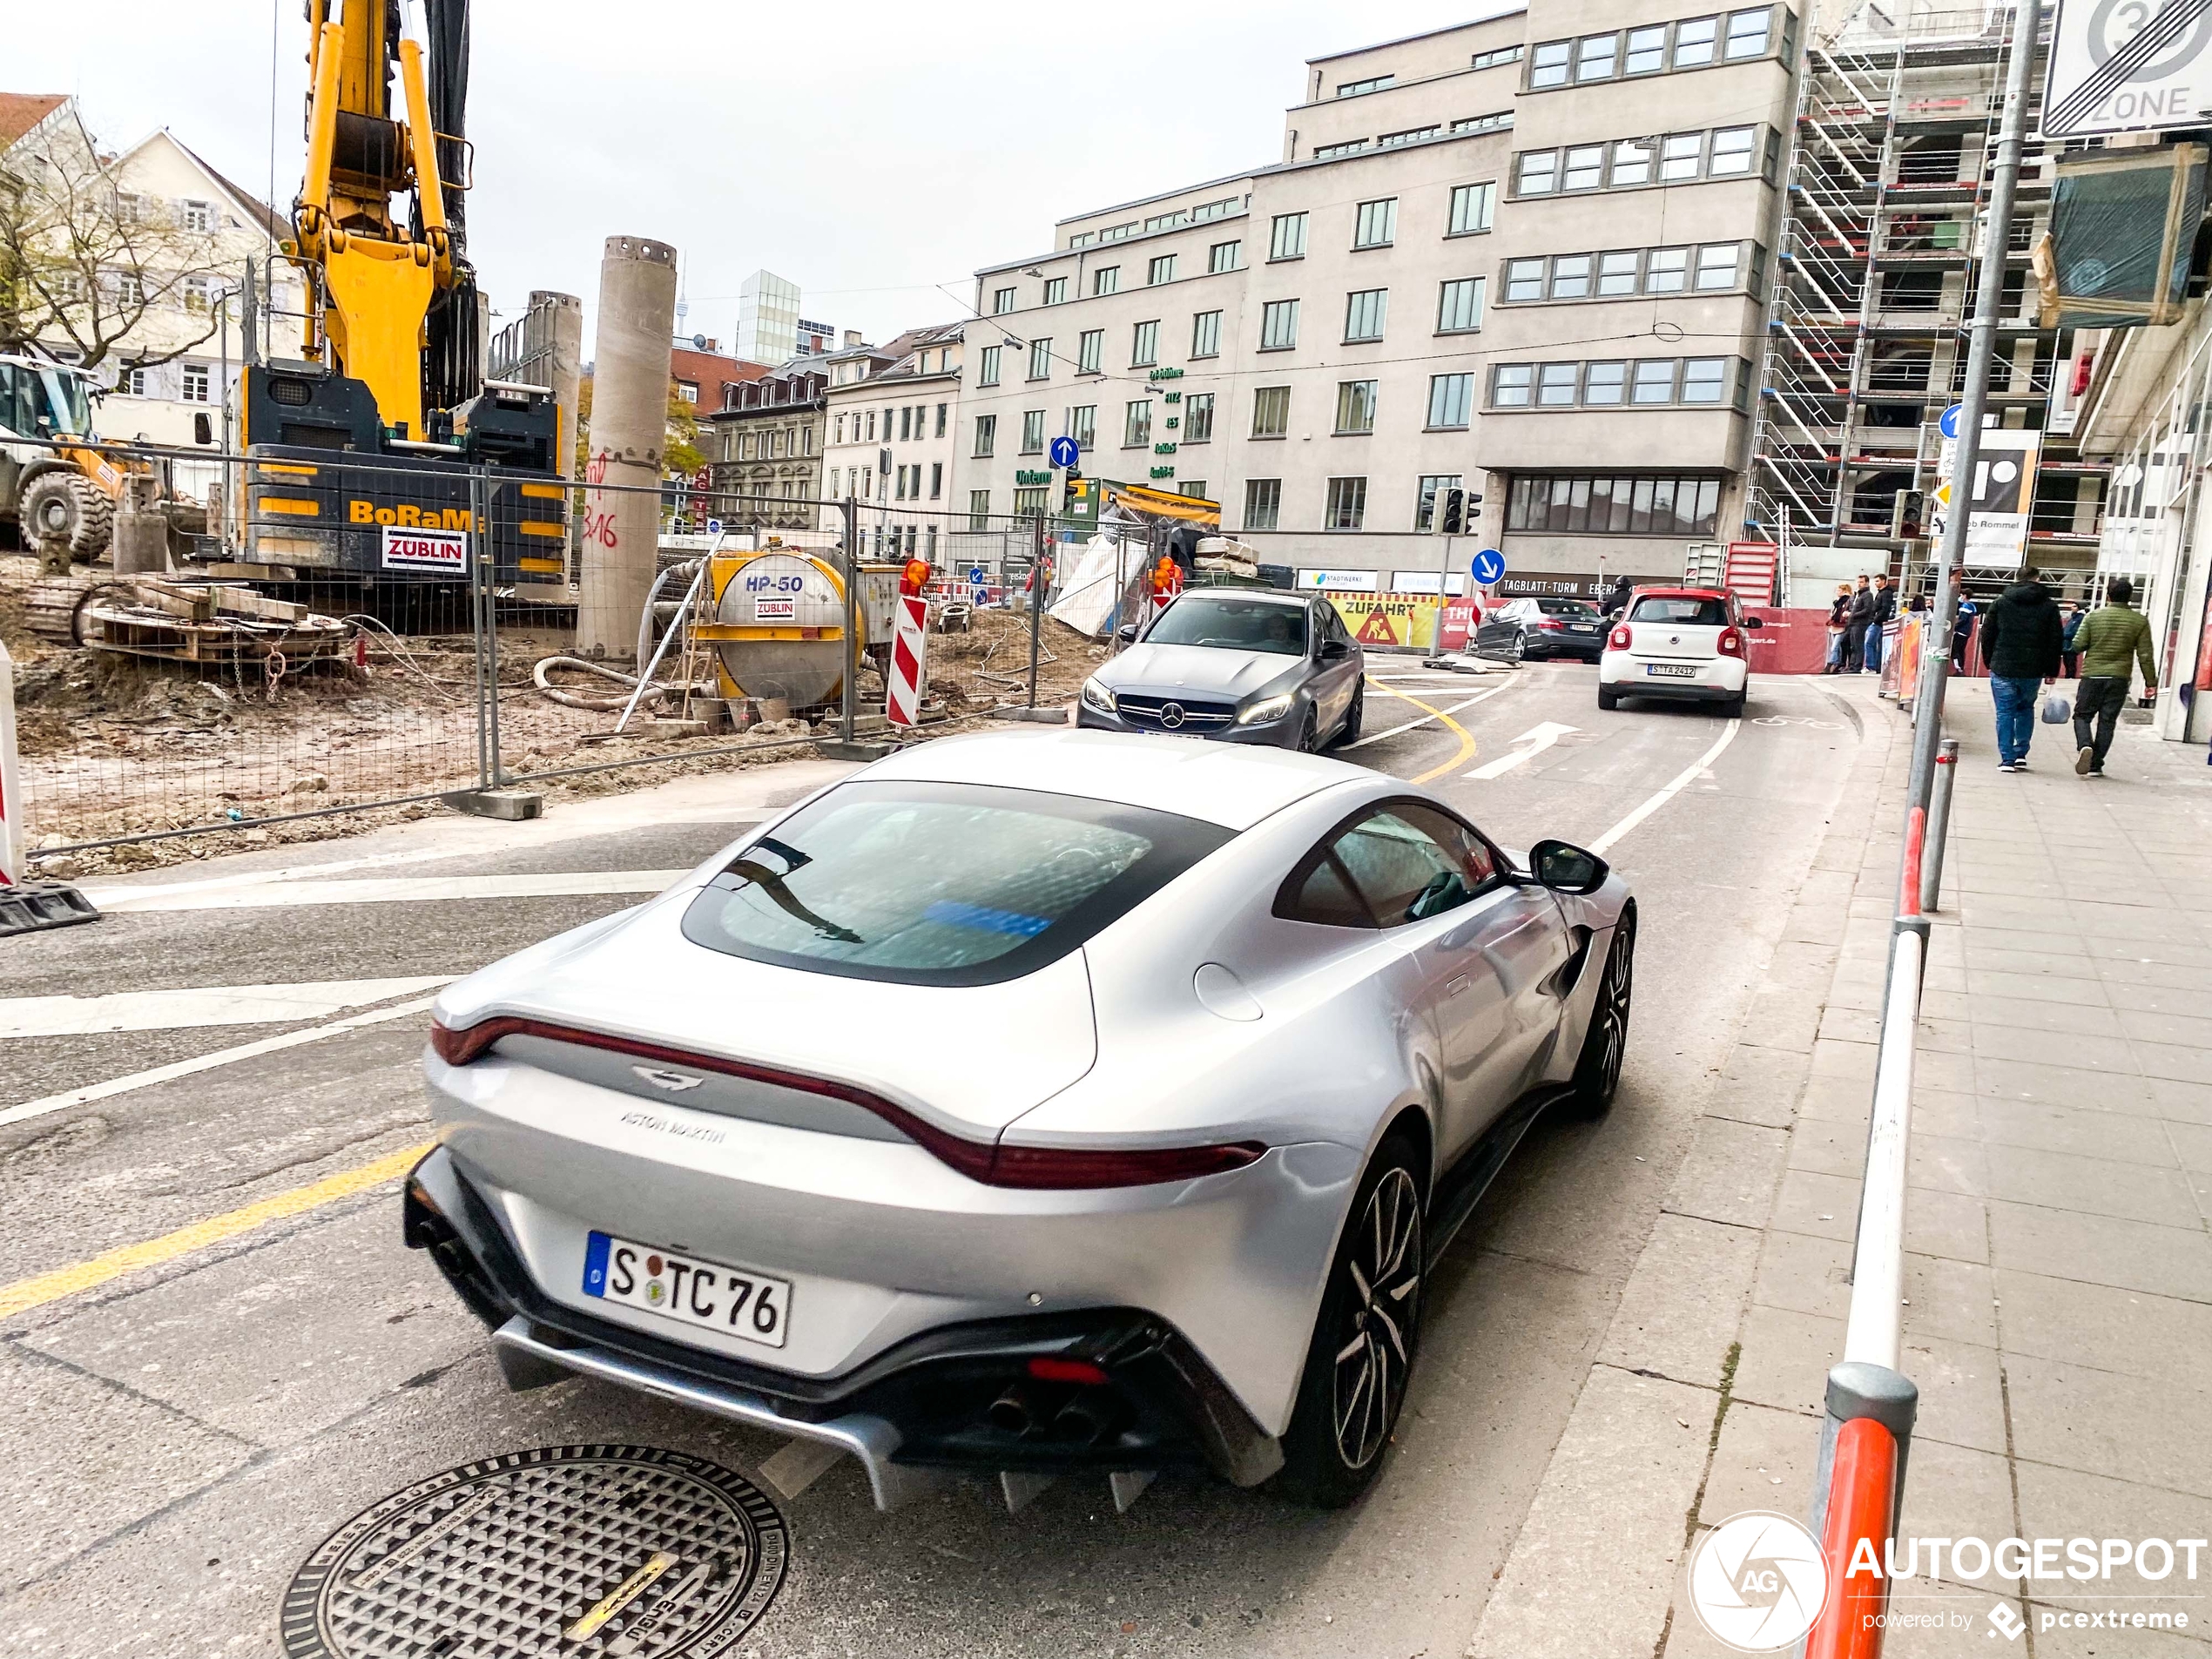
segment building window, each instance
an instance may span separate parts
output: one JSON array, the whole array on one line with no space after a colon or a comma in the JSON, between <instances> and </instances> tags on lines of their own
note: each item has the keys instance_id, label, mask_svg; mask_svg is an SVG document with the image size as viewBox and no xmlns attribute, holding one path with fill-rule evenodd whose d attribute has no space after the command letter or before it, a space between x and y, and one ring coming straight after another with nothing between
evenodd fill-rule
<instances>
[{"instance_id":1,"label":"building window","mask_svg":"<svg viewBox=\"0 0 2212 1659\"><path fill-rule=\"evenodd\" d=\"M833 442L841 446L845 442L845 414L840 413L833 417Z\"/></svg>"},{"instance_id":2,"label":"building window","mask_svg":"<svg viewBox=\"0 0 2212 1659\"><path fill-rule=\"evenodd\" d=\"M1359 203L1357 212L1352 246L1356 249L1389 246L1394 243L1397 199L1391 198Z\"/></svg>"},{"instance_id":3,"label":"building window","mask_svg":"<svg viewBox=\"0 0 2212 1659\"><path fill-rule=\"evenodd\" d=\"M1710 175L1716 176L1750 173L1753 167L1757 128L1750 126L1716 129L1713 133L1710 155L1707 169Z\"/></svg>"},{"instance_id":4,"label":"building window","mask_svg":"<svg viewBox=\"0 0 2212 1659\"><path fill-rule=\"evenodd\" d=\"M1171 281L1175 279L1176 256L1171 253L1151 257L1148 266L1148 286L1155 286Z\"/></svg>"},{"instance_id":5,"label":"building window","mask_svg":"<svg viewBox=\"0 0 2212 1659\"><path fill-rule=\"evenodd\" d=\"M1552 263L1550 297L1554 300L1580 299L1588 296L1593 257L1588 254L1556 255Z\"/></svg>"},{"instance_id":6,"label":"building window","mask_svg":"<svg viewBox=\"0 0 2212 1659\"><path fill-rule=\"evenodd\" d=\"M1067 298L1067 279L1063 277L1054 277L1046 281L1043 291L1043 305L1051 306L1064 303Z\"/></svg>"},{"instance_id":7,"label":"building window","mask_svg":"<svg viewBox=\"0 0 2212 1659\"><path fill-rule=\"evenodd\" d=\"M1480 69L1519 61L1521 56L1522 47L1517 44L1512 46L1494 49L1474 54L1469 66L1474 69Z\"/></svg>"},{"instance_id":8,"label":"building window","mask_svg":"<svg viewBox=\"0 0 2212 1659\"><path fill-rule=\"evenodd\" d=\"M1101 329L1084 330L1079 337L1077 369L1079 373L1094 374L1102 372L1104 331Z\"/></svg>"},{"instance_id":9,"label":"building window","mask_svg":"<svg viewBox=\"0 0 2212 1659\"><path fill-rule=\"evenodd\" d=\"M1015 517L1043 518L1049 512L1049 487L1034 486L1016 489L1013 493L1013 513Z\"/></svg>"},{"instance_id":10,"label":"building window","mask_svg":"<svg viewBox=\"0 0 2212 1659\"><path fill-rule=\"evenodd\" d=\"M978 384L984 387L999 385L1001 379L1001 347L994 345L981 347ZM871 426L873 415L871 411Z\"/></svg>"},{"instance_id":11,"label":"building window","mask_svg":"<svg viewBox=\"0 0 2212 1659\"><path fill-rule=\"evenodd\" d=\"M943 462L932 462L930 466L930 477L928 496L933 501L941 498L942 487Z\"/></svg>"},{"instance_id":12,"label":"building window","mask_svg":"<svg viewBox=\"0 0 2212 1659\"><path fill-rule=\"evenodd\" d=\"M1485 182L1454 186L1451 195L1447 235L1460 235L1489 231L1492 227L1495 192L1494 182Z\"/></svg>"},{"instance_id":13,"label":"building window","mask_svg":"<svg viewBox=\"0 0 2212 1659\"><path fill-rule=\"evenodd\" d=\"M978 415L974 420L973 455L979 458L989 458L995 454L996 415Z\"/></svg>"},{"instance_id":14,"label":"building window","mask_svg":"<svg viewBox=\"0 0 2212 1659\"><path fill-rule=\"evenodd\" d=\"M1157 319L1138 322L1133 326L1130 367L1147 367L1157 363L1158 326Z\"/></svg>"},{"instance_id":15,"label":"building window","mask_svg":"<svg viewBox=\"0 0 2212 1659\"><path fill-rule=\"evenodd\" d=\"M1644 185L1650 180L1654 158L1654 145L1648 138L1619 141L1612 146L1612 159L1608 179L1610 186L1617 188Z\"/></svg>"},{"instance_id":16,"label":"building window","mask_svg":"<svg viewBox=\"0 0 2212 1659\"><path fill-rule=\"evenodd\" d=\"M1308 214L1300 212L1274 216L1271 221L1270 258L1275 260L1302 258L1305 253Z\"/></svg>"},{"instance_id":17,"label":"building window","mask_svg":"<svg viewBox=\"0 0 2212 1659\"><path fill-rule=\"evenodd\" d=\"M949 405L941 401L935 405L934 420L934 436L941 439L946 435Z\"/></svg>"},{"instance_id":18,"label":"building window","mask_svg":"<svg viewBox=\"0 0 2212 1659\"><path fill-rule=\"evenodd\" d=\"M1218 355L1220 348L1221 311L1215 310L1194 314L1191 342L1190 354L1192 359L1208 358Z\"/></svg>"},{"instance_id":19,"label":"building window","mask_svg":"<svg viewBox=\"0 0 2212 1659\"><path fill-rule=\"evenodd\" d=\"M1016 289L1009 287L994 291L992 308L994 314L1001 314L1012 312L1015 308Z\"/></svg>"},{"instance_id":20,"label":"building window","mask_svg":"<svg viewBox=\"0 0 2212 1659\"><path fill-rule=\"evenodd\" d=\"M1534 369L1532 365L1521 364L1496 365L1492 371L1491 405L1496 408L1527 407L1530 401Z\"/></svg>"},{"instance_id":21,"label":"building window","mask_svg":"<svg viewBox=\"0 0 2212 1659\"><path fill-rule=\"evenodd\" d=\"M1543 298L1545 261L1540 258L1510 260L1506 266L1504 298L1508 301L1535 300Z\"/></svg>"},{"instance_id":22,"label":"building window","mask_svg":"<svg viewBox=\"0 0 2212 1659\"><path fill-rule=\"evenodd\" d=\"M1363 528L1367 481L1364 476L1352 477L1332 477L1328 480L1323 529L1331 531L1358 531Z\"/></svg>"},{"instance_id":23,"label":"building window","mask_svg":"<svg viewBox=\"0 0 2212 1659\"><path fill-rule=\"evenodd\" d=\"M1541 44L1534 46L1530 64L1529 85L1533 91L1565 85L1568 80L1573 42L1562 40Z\"/></svg>"},{"instance_id":24,"label":"building window","mask_svg":"<svg viewBox=\"0 0 2212 1659\"><path fill-rule=\"evenodd\" d=\"M1605 145L1571 146L1566 150L1562 188L1568 191L1595 190L1602 183Z\"/></svg>"},{"instance_id":25,"label":"building window","mask_svg":"<svg viewBox=\"0 0 2212 1659\"><path fill-rule=\"evenodd\" d=\"M1537 386L1537 402L1540 407L1573 407L1576 401L1580 365L1573 362L1543 364L1540 366Z\"/></svg>"},{"instance_id":26,"label":"building window","mask_svg":"<svg viewBox=\"0 0 2212 1659\"><path fill-rule=\"evenodd\" d=\"M1378 383L1371 379L1339 383L1336 408L1336 433L1341 435L1364 435L1373 433L1375 423Z\"/></svg>"},{"instance_id":27,"label":"building window","mask_svg":"<svg viewBox=\"0 0 2212 1659\"><path fill-rule=\"evenodd\" d=\"M1725 400L1728 360L1724 358L1699 358L1684 360L1679 400L1685 404L1718 404Z\"/></svg>"},{"instance_id":28,"label":"building window","mask_svg":"<svg viewBox=\"0 0 2212 1659\"><path fill-rule=\"evenodd\" d=\"M1674 360L1648 360L1638 361L1635 366L1631 401L1636 404L1662 404L1673 401L1676 365Z\"/></svg>"},{"instance_id":29,"label":"building window","mask_svg":"<svg viewBox=\"0 0 2212 1659\"><path fill-rule=\"evenodd\" d=\"M1049 337L1033 340L1029 345L1028 378L1035 381L1049 378L1051 356L1051 341Z\"/></svg>"},{"instance_id":30,"label":"building window","mask_svg":"<svg viewBox=\"0 0 2212 1659\"><path fill-rule=\"evenodd\" d=\"M212 205L206 201L187 199L180 204L180 227L187 233L211 233L214 228L214 217Z\"/></svg>"},{"instance_id":31,"label":"building window","mask_svg":"<svg viewBox=\"0 0 2212 1659\"><path fill-rule=\"evenodd\" d=\"M1477 331L1480 327L1485 280L1480 276L1446 281L1440 285L1437 326L1438 333L1459 333Z\"/></svg>"},{"instance_id":32,"label":"building window","mask_svg":"<svg viewBox=\"0 0 2212 1659\"><path fill-rule=\"evenodd\" d=\"M1602 297L1631 295L1637 292L1639 256L1635 251L1614 251L1598 254L1597 293Z\"/></svg>"},{"instance_id":33,"label":"building window","mask_svg":"<svg viewBox=\"0 0 2212 1659\"><path fill-rule=\"evenodd\" d=\"M1516 194L1525 197L1551 193L1556 187L1558 154L1556 151L1527 152L1519 158L1515 182Z\"/></svg>"},{"instance_id":34,"label":"building window","mask_svg":"<svg viewBox=\"0 0 2212 1659\"><path fill-rule=\"evenodd\" d=\"M1732 242L1702 246L1697 252L1695 287L1701 291L1725 290L1737 285L1742 244Z\"/></svg>"},{"instance_id":35,"label":"building window","mask_svg":"<svg viewBox=\"0 0 2212 1659\"><path fill-rule=\"evenodd\" d=\"M1110 294L1117 292L1119 266L1103 266L1094 271L1092 280L1092 293L1094 296Z\"/></svg>"},{"instance_id":36,"label":"building window","mask_svg":"<svg viewBox=\"0 0 2212 1659\"><path fill-rule=\"evenodd\" d=\"M1246 530L1274 530L1278 529L1282 480L1276 478L1253 478L1247 480L1243 524Z\"/></svg>"},{"instance_id":37,"label":"building window","mask_svg":"<svg viewBox=\"0 0 2212 1659\"><path fill-rule=\"evenodd\" d=\"M1436 507L1440 497L1447 491L1462 487L1462 475L1431 475L1421 476L1418 482L1414 530L1426 533L1437 527Z\"/></svg>"},{"instance_id":38,"label":"building window","mask_svg":"<svg viewBox=\"0 0 2212 1659\"><path fill-rule=\"evenodd\" d=\"M912 406L902 406L899 410L899 441L903 442L909 441L913 435L913 422L914 410Z\"/></svg>"},{"instance_id":39,"label":"building window","mask_svg":"<svg viewBox=\"0 0 2212 1659\"><path fill-rule=\"evenodd\" d=\"M1178 493L1186 497L1205 499L1207 496L1207 486L1204 480L1186 480L1179 482L1177 488Z\"/></svg>"},{"instance_id":40,"label":"building window","mask_svg":"<svg viewBox=\"0 0 2212 1659\"><path fill-rule=\"evenodd\" d=\"M1664 69L1666 30L1663 24L1635 29L1629 31L1622 72L1629 77L1657 72Z\"/></svg>"},{"instance_id":41,"label":"building window","mask_svg":"<svg viewBox=\"0 0 2212 1659\"><path fill-rule=\"evenodd\" d=\"M1148 400L1133 400L1125 403L1123 447L1141 447L1149 445L1151 441L1151 402Z\"/></svg>"},{"instance_id":42,"label":"building window","mask_svg":"<svg viewBox=\"0 0 2212 1659\"><path fill-rule=\"evenodd\" d=\"M1096 447L1096 405L1084 405L1073 407L1069 412L1068 435L1076 444L1080 449L1087 452Z\"/></svg>"},{"instance_id":43,"label":"building window","mask_svg":"<svg viewBox=\"0 0 2212 1659\"><path fill-rule=\"evenodd\" d=\"M1319 146L1313 152L1313 159L1334 158L1363 152L1368 147L1368 140L1362 138L1345 142Z\"/></svg>"},{"instance_id":44,"label":"building window","mask_svg":"<svg viewBox=\"0 0 2212 1659\"><path fill-rule=\"evenodd\" d=\"M1041 409L1023 411L1021 450L1022 454L1034 454L1042 452L1045 447L1045 427L1046 411Z\"/></svg>"},{"instance_id":45,"label":"building window","mask_svg":"<svg viewBox=\"0 0 2212 1659\"><path fill-rule=\"evenodd\" d=\"M148 370L140 367L132 367L121 371L118 376L117 388L122 395L136 397L148 397Z\"/></svg>"},{"instance_id":46,"label":"building window","mask_svg":"<svg viewBox=\"0 0 2212 1659\"><path fill-rule=\"evenodd\" d=\"M1432 125L1422 127L1407 129L1379 135L1376 141L1378 148L1394 147L1423 141L1440 136L1442 131L1441 125Z\"/></svg>"},{"instance_id":47,"label":"building window","mask_svg":"<svg viewBox=\"0 0 2212 1659\"><path fill-rule=\"evenodd\" d=\"M1709 17L1683 21L1676 24L1673 67L1677 70L1704 66L1714 62L1718 18Z\"/></svg>"},{"instance_id":48,"label":"building window","mask_svg":"<svg viewBox=\"0 0 2212 1659\"><path fill-rule=\"evenodd\" d=\"M1465 429L1469 424L1474 376L1470 371L1431 376L1427 425L1432 429Z\"/></svg>"},{"instance_id":49,"label":"building window","mask_svg":"<svg viewBox=\"0 0 2212 1659\"><path fill-rule=\"evenodd\" d=\"M1212 245L1209 250L1208 273L1218 273L1234 271L1238 268L1241 258L1241 240L1232 240Z\"/></svg>"},{"instance_id":50,"label":"building window","mask_svg":"<svg viewBox=\"0 0 2212 1659\"><path fill-rule=\"evenodd\" d=\"M1578 44L1575 78L1579 84L1612 78L1619 42L1616 34L1584 37Z\"/></svg>"},{"instance_id":51,"label":"building window","mask_svg":"<svg viewBox=\"0 0 2212 1659\"><path fill-rule=\"evenodd\" d=\"M1263 307L1260 350L1288 349L1295 347L1297 341L1298 301L1295 299L1266 303Z\"/></svg>"},{"instance_id":52,"label":"building window","mask_svg":"<svg viewBox=\"0 0 2212 1659\"><path fill-rule=\"evenodd\" d=\"M1687 247L1650 249L1645 259L1644 292L1649 294L1679 293L1684 289L1689 251Z\"/></svg>"},{"instance_id":53,"label":"building window","mask_svg":"<svg viewBox=\"0 0 2212 1659\"><path fill-rule=\"evenodd\" d=\"M1602 407L1620 405L1623 400L1627 367L1625 361L1615 360L1588 362L1584 368L1582 400L1585 404Z\"/></svg>"},{"instance_id":54,"label":"building window","mask_svg":"<svg viewBox=\"0 0 2212 1659\"><path fill-rule=\"evenodd\" d=\"M1189 395L1185 400L1183 416L1182 442L1187 444L1210 442L1213 435L1216 395L1211 393Z\"/></svg>"},{"instance_id":55,"label":"building window","mask_svg":"<svg viewBox=\"0 0 2212 1659\"><path fill-rule=\"evenodd\" d=\"M213 283L211 278L203 274L189 274L183 279L182 287L183 306L187 311L203 313L209 310L212 302Z\"/></svg>"},{"instance_id":56,"label":"building window","mask_svg":"<svg viewBox=\"0 0 2212 1659\"><path fill-rule=\"evenodd\" d=\"M972 489L969 493L969 529L973 531L982 531L988 529L990 507L990 492L987 489Z\"/></svg>"},{"instance_id":57,"label":"building window","mask_svg":"<svg viewBox=\"0 0 2212 1659\"><path fill-rule=\"evenodd\" d=\"M1693 179L1698 176L1703 145L1703 135L1699 133L1666 135L1662 140L1659 175L1661 181L1668 183Z\"/></svg>"},{"instance_id":58,"label":"building window","mask_svg":"<svg viewBox=\"0 0 2212 1659\"><path fill-rule=\"evenodd\" d=\"M1394 74L1385 74L1350 83L1339 84L1336 90L1336 97L1342 98L1372 92L1389 87L1394 84Z\"/></svg>"},{"instance_id":59,"label":"building window","mask_svg":"<svg viewBox=\"0 0 2212 1659\"><path fill-rule=\"evenodd\" d=\"M1346 342L1371 341L1382 340L1385 331L1387 290L1379 288L1348 293L1344 338Z\"/></svg>"},{"instance_id":60,"label":"building window","mask_svg":"<svg viewBox=\"0 0 2212 1659\"><path fill-rule=\"evenodd\" d=\"M181 374L181 401L205 403L211 401L211 369L205 363L185 363Z\"/></svg>"},{"instance_id":61,"label":"building window","mask_svg":"<svg viewBox=\"0 0 2212 1659\"><path fill-rule=\"evenodd\" d=\"M1507 499L1505 527L1510 531L1567 534L1711 536L1716 526L1721 480L1716 477L1642 477L1576 475L1521 475L1514 478Z\"/></svg>"},{"instance_id":62,"label":"building window","mask_svg":"<svg viewBox=\"0 0 2212 1659\"><path fill-rule=\"evenodd\" d=\"M1253 439L1286 437L1291 388L1285 386L1255 388L1251 434Z\"/></svg>"},{"instance_id":63,"label":"building window","mask_svg":"<svg viewBox=\"0 0 2212 1659\"><path fill-rule=\"evenodd\" d=\"M1767 51L1771 14L1771 7L1762 8L1731 13L1729 17L1725 43L1725 57L1731 61L1760 56Z\"/></svg>"}]
</instances>

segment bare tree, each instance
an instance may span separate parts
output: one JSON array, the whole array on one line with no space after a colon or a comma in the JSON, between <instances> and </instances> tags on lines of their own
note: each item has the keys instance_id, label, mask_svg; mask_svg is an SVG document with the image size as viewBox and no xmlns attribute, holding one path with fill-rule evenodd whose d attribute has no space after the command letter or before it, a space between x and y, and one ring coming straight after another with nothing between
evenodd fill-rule
<instances>
[{"instance_id":1,"label":"bare tree","mask_svg":"<svg viewBox=\"0 0 2212 1659\"><path fill-rule=\"evenodd\" d=\"M211 299L214 248L205 226L182 225L169 204L136 196L121 187L111 158L104 158L71 105L71 121L51 138L20 143L0 158L0 350L37 341L74 347L81 368L94 368L115 356L122 368L148 368L184 355L212 337L221 322ZM152 313L205 316L174 333L163 330L158 343L133 337Z\"/></svg>"}]
</instances>

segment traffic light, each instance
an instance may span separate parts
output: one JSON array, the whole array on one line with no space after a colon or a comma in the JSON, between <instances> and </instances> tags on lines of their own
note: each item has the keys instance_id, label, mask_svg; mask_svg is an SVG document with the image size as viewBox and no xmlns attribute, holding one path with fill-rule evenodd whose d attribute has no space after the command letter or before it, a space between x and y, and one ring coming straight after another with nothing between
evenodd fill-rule
<instances>
[{"instance_id":1,"label":"traffic light","mask_svg":"<svg viewBox=\"0 0 2212 1659\"><path fill-rule=\"evenodd\" d=\"M1462 534L1465 530L1467 496L1463 489L1451 488L1443 494L1441 528L1443 533L1448 536Z\"/></svg>"},{"instance_id":2,"label":"traffic light","mask_svg":"<svg viewBox=\"0 0 2212 1659\"><path fill-rule=\"evenodd\" d=\"M1082 495L1082 475L1077 468L1070 468L1066 470L1061 511L1064 514L1071 514L1076 511Z\"/></svg>"},{"instance_id":3,"label":"traffic light","mask_svg":"<svg viewBox=\"0 0 2212 1659\"><path fill-rule=\"evenodd\" d=\"M1900 489L1894 497L1891 533L1893 538L1903 540L1919 540L1925 536L1925 493L1918 489Z\"/></svg>"}]
</instances>

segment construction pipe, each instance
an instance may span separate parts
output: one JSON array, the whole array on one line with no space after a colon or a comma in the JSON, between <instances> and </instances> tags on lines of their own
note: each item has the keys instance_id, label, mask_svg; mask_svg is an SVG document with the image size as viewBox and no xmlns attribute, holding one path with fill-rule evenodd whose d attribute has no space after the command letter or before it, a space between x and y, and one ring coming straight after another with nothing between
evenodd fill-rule
<instances>
[{"instance_id":1,"label":"construction pipe","mask_svg":"<svg viewBox=\"0 0 2212 1659\"><path fill-rule=\"evenodd\" d=\"M576 455L582 341L582 301L577 296L550 291L532 291L529 311L544 317L550 347L543 376L554 396L558 421L555 466L563 479L576 476Z\"/></svg>"},{"instance_id":2,"label":"construction pipe","mask_svg":"<svg viewBox=\"0 0 2212 1659\"><path fill-rule=\"evenodd\" d=\"M659 518L658 492L665 441L677 280L675 248L666 244L633 236L609 237L604 248L593 361L593 392L577 643L578 653L590 657L624 656L632 651L657 565Z\"/></svg>"}]
</instances>

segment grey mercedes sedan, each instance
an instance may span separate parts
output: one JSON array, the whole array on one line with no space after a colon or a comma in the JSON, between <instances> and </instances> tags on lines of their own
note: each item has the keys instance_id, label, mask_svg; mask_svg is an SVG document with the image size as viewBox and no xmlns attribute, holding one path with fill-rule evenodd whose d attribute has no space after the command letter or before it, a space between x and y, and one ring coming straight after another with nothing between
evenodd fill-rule
<instances>
[{"instance_id":1,"label":"grey mercedes sedan","mask_svg":"<svg viewBox=\"0 0 2212 1659\"><path fill-rule=\"evenodd\" d=\"M1364 654L1338 613L1325 597L1255 590L1200 590L1181 594L1133 643L1084 684L1078 698L1077 725L1089 729L1199 737L1316 752L1333 743L1349 743L1359 734L1364 706Z\"/></svg>"}]
</instances>

